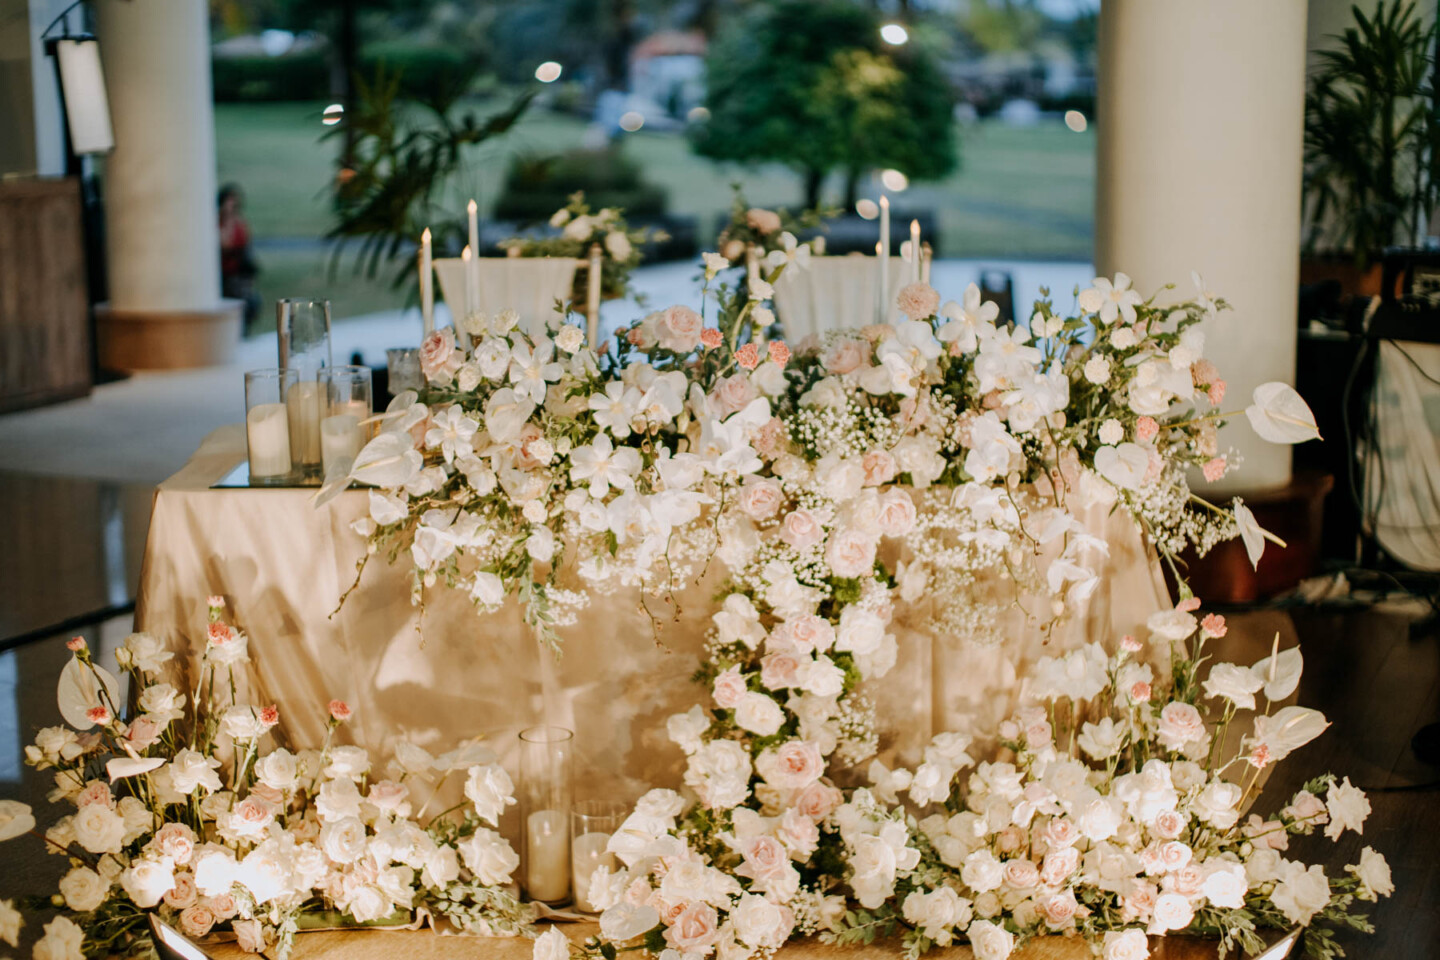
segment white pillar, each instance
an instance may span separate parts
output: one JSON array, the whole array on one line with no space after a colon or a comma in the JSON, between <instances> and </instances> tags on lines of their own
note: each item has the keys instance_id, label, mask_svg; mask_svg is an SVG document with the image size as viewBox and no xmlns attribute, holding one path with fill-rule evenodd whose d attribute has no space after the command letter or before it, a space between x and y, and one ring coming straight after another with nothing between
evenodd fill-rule
<instances>
[{"instance_id":1,"label":"white pillar","mask_svg":"<svg viewBox=\"0 0 1440 960\"><path fill-rule=\"evenodd\" d=\"M215 153L207 5L196 0L96 0L95 9L116 144L106 163L104 177L110 302L100 317L101 356L119 367L182 366L224 362L238 337L237 305L222 301L220 289Z\"/></svg>"},{"instance_id":2,"label":"white pillar","mask_svg":"<svg viewBox=\"0 0 1440 960\"><path fill-rule=\"evenodd\" d=\"M1128 273L1147 297L1169 281L1178 284L1171 296L1191 294L1191 271L1203 274L1207 287L1231 302L1233 309L1208 324L1205 352L1227 378L1226 410L1245 406L1255 385L1272 380L1294 381L1306 38L1306 0L1208 0L1202 1L1104 0L1099 34L1096 263L1099 274ZM1290 448L1259 441L1242 419L1221 433L1221 446L1235 446L1245 462L1222 486L1250 491L1287 485L1291 475Z\"/></svg>"}]
</instances>

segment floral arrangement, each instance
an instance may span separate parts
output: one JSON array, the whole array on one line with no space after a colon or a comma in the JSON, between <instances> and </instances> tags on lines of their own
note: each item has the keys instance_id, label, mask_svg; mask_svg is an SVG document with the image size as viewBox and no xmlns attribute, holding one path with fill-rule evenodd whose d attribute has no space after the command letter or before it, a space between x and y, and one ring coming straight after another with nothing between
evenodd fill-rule
<instances>
[{"instance_id":1,"label":"floral arrangement","mask_svg":"<svg viewBox=\"0 0 1440 960\"><path fill-rule=\"evenodd\" d=\"M1107 960L1141 960L1149 955L1148 936L1182 931L1221 939L1222 951L1262 949L1261 929L1303 926L1305 954L1319 959L1338 955L1335 928L1372 929L1357 907L1394 891L1385 857L1367 846L1357 863L1336 874L1283 857L1290 837L1323 827L1327 837L1362 831L1370 806L1362 791L1329 775L1310 781L1274 816L1242 818L1264 769L1319 735L1328 724L1318 711L1278 705L1297 688L1303 663L1299 649L1278 651L1250 667L1216 662L1201 677L1204 643L1227 632L1223 616L1196 617L1193 597L1150 618L1145 642L1127 635L1109 652L1097 642L1036 664L1028 699L1002 728L995 758L976 763L969 737L949 732L935 737L914 771L869 764L868 785L843 792L826 773L826 755L848 734L834 694L812 690L812 677L832 656L851 674L853 653L843 624L745 617L747 598L737 592L726 601L701 678L711 683L713 705L671 718L668 732L689 757L684 781L698 801L691 805L674 791L654 791L643 798L609 844L624 868L594 874L588 894L601 909L600 936L585 944L585 955L613 960L618 950L639 945L665 958L714 956L727 960L767 955L794 936L814 935L833 943L869 943L878 936L900 936L908 957L966 939L978 960L1003 960L1026 939L1043 934L1081 935ZM1234 755L1224 754L1228 726L1264 696L1265 705ZM1157 676L1146 654L1172 661L1171 676Z\"/></svg>"},{"instance_id":2,"label":"floral arrangement","mask_svg":"<svg viewBox=\"0 0 1440 960\"><path fill-rule=\"evenodd\" d=\"M280 720L277 708L235 703L234 671L248 660L248 637L222 621L222 598L211 597L205 656L194 687L184 693L163 678L174 655L150 634L132 634L116 652L117 664L128 677L134 712L124 715L116 676L94 661L82 637L69 642L74 656L62 673L58 697L67 725L42 729L25 752L28 766L55 772L51 801L71 809L41 836L30 808L15 801L0 801L0 841L31 832L71 864L53 898L35 898L34 908L59 907L34 949L37 960L74 960L115 955L154 954L146 917L151 911L192 938L227 930L244 950L287 957L296 930L312 926L410 923L412 916L443 918L456 928L486 935L514 935L528 930L532 909L512 896L510 879L519 857L495 829L504 807L514 803L512 781L486 748L471 742L437 758L408 741L397 743L388 777L377 775L364 748L333 743L333 735L352 715L344 701L331 701L325 744L294 753L271 742ZM464 773L467 803L423 819L442 783L455 772ZM0 939L15 947L22 919L12 903L0 902Z\"/></svg>"},{"instance_id":3,"label":"floral arrangement","mask_svg":"<svg viewBox=\"0 0 1440 960\"><path fill-rule=\"evenodd\" d=\"M498 242L498 246L511 257L559 257L577 259L589 259L591 245L599 244L602 252L601 291L603 299L620 299L628 294L630 273L641 261L640 246L651 240L664 240L665 236L648 228L631 230L619 209L605 208L593 213L585 201L583 191L570 196L570 202L550 217L549 226L561 232L547 236L519 236ZM580 305L586 302L586 275L582 270L576 277L573 302Z\"/></svg>"}]
</instances>

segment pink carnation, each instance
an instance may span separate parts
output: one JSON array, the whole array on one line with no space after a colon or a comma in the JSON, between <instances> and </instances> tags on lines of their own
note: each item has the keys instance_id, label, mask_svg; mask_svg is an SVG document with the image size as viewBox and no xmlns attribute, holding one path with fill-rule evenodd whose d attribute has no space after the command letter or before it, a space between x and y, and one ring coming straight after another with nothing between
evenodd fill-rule
<instances>
[{"instance_id":1,"label":"pink carnation","mask_svg":"<svg viewBox=\"0 0 1440 960\"><path fill-rule=\"evenodd\" d=\"M723 341L722 335L718 329L706 327L701 333L701 343L708 349L713 349L719 347Z\"/></svg>"},{"instance_id":2,"label":"pink carnation","mask_svg":"<svg viewBox=\"0 0 1440 960\"><path fill-rule=\"evenodd\" d=\"M1132 653L1139 652L1142 648L1142 644L1132 635L1126 634L1121 641L1121 647L1124 651Z\"/></svg>"},{"instance_id":3,"label":"pink carnation","mask_svg":"<svg viewBox=\"0 0 1440 960\"><path fill-rule=\"evenodd\" d=\"M1158 433L1159 427L1157 421L1153 418L1149 416L1141 416L1137 422L1135 430L1137 439L1142 442L1147 441L1155 437Z\"/></svg>"},{"instance_id":4,"label":"pink carnation","mask_svg":"<svg viewBox=\"0 0 1440 960\"><path fill-rule=\"evenodd\" d=\"M345 701L337 699L329 701L328 708L328 712L333 719L338 722L343 722L347 720L351 717L351 709Z\"/></svg>"},{"instance_id":5,"label":"pink carnation","mask_svg":"<svg viewBox=\"0 0 1440 960\"><path fill-rule=\"evenodd\" d=\"M223 595L211 595L207 597L207 606L212 609L217 609L225 607L225 601Z\"/></svg>"},{"instance_id":6,"label":"pink carnation","mask_svg":"<svg viewBox=\"0 0 1440 960\"><path fill-rule=\"evenodd\" d=\"M66 646L70 651L78 653L87 649L87 643L83 637L77 636L68 640Z\"/></svg>"},{"instance_id":7,"label":"pink carnation","mask_svg":"<svg viewBox=\"0 0 1440 960\"><path fill-rule=\"evenodd\" d=\"M1200 608L1201 604L1201 600L1197 597L1193 596L1180 601L1176 606L1176 610L1184 612L1192 612Z\"/></svg>"},{"instance_id":8,"label":"pink carnation","mask_svg":"<svg viewBox=\"0 0 1440 960\"><path fill-rule=\"evenodd\" d=\"M757 345L752 342L744 345L735 352L735 359L739 366L746 370L752 370L759 364L759 354Z\"/></svg>"},{"instance_id":9,"label":"pink carnation","mask_svg":"<svg viewBox=\"0 0 1440 960\"><path fill-rule=\"evenodd\" d=\"M928 284L916 282L902 287L896 296L896 302L900 310L911 320L921 320L935 315L940 305L940 298L938 292Z\"/></svg>"},{"instance_id":10,"label":"pink carnation","mask_svg":"<svg viewBox=\"0 0 1440 960\"><path fill-rule=\"evenodd\" d=\"M273 704L261 709L258 714L258 721L267 728L273 727L279 723L279 713L278 706Z\"/></svg>"},{"instance_id":11,"label":"pink carnation","mask_svg":"<svg viewBox=\"0 0 1440 960\"><path fill-rule=\"evenodd\" d=\"M1225 636L1228 630L1224 616L1210 612L1201 620L1201 628L1210 638L1221 638Z\"/></svg>"},{"instance_id":12,"label":"pink carnation","mask_svg":"<svg viewBox=\"0 0 1440 960\"><path fill-rule=\"evenodd\" d=\"M1208 399L1212 405L1218 405L1222 403L1225 395L1226 388L1226 384L1224 380L1217 380L1210 384L1208 392Z\"/></svg>"},{"instance_id":13,"label":"pink carnation","mask_svg":"<svg viewBox=\"0 0 1440 960\"><path fill-rule=\"evenodd\" d=\"M779 366L783 366L787 363L791 356L791 352L787 345L782 341L777 340L769 343L767 348L770 360Z\"/></svg>"},{"instance_id":14,"label":"pink carnation","mask_svg":"<svg viewBox=\"0 0 1440 960\"><path fill-rule=\"evenodd\" d=\"M1203 465L1202 471L1206 482L1215 482L1221 479L1225 474L1227 466L1226 458L1223 456L1213 458Z\"/></svg>"}]
</instances>

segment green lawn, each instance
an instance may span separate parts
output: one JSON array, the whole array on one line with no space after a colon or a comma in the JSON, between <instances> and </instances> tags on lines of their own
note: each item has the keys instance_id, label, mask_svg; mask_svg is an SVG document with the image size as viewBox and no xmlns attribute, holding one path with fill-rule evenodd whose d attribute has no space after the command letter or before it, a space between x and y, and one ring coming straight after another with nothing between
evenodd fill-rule
<instances>
[{"instance_id":1,"label":"green lawn","mask_svg":"<svg viewBox=\"0 0 1440 960\"><path fill-rule=\"evenodd\" d=\"M929 207L939 216L942 256L1088 260L1093 253L1094 132L1075 134L1058 123L1022 128L986 122L961 129L961 169L942 182L915 185L896 203L898 208ZM260 246L261 292L267 299L319 289L331 291L337 317L399 305L401 298L384 284L358 278L346 267L334 278L327 273L328 259L320 251L264 248L266 238L318 238L330 225L326 193L336 143L321 140L320 103L226 104L215 106L219 181L239 183L246 192L250 224ZM700 216L702 232L711 228L715 217L729 208L731 182L741 181L752 204L798 207L802 196L798 176L784 167L722 165L694 156L681 135L641 132L628 136L626 149L643 161L647 177L668 190L671 212ZM550 153L581 143L586 124L572 117L535 110L505 138L475 149L469 172L451 189L457 208L471 195L489 210L509 157L521 152ZM840 183L833 178L827 190L838 201Z\"/></svg>"}]
</instances>

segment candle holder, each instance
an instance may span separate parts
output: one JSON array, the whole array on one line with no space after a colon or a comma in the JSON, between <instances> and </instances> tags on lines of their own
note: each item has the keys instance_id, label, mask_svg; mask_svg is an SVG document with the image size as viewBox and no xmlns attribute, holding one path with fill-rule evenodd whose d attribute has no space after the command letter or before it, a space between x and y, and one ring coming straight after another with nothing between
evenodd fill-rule
<instances>
[{"instance_id":1,"label":"candle holder","mask_svg":"<svg viewBox=\"0 0 1440 960\"><path fill-rule=\"evenodd\" d=\"M573 899L575 908L581 912L599 913L589 896L591 880L594 873L600 870L611 872L617 867L616 858L606 850L611 837L620 827L628 813L627 805L611 800L587 800L575 803L571 812L571 856Z\"/></svg>"},{"instance_id":2,"label":"candle holder","mask_svg":"<svg viewBox=\"0 0 1440 960\"><path fill-rule=\"evenodd\" d=\"M420 391L425 386L420 363L419 348L390 348L386 350L388 381L388 393L393 397L406 390Z\"/></svg>"},{"instance_id":3,"label":"candle holder","mask_svg":"<svg viewBox=\"0 0 1440 960\"><path fill-rule=\"evenodd\" d=\"M295 471L305 479L313 480L322 474L320 423L324 408L324 400L317 378L320 370L331 365L331 318L329 300L282 298L277 301L277 327L279 367L297 371L298 380L287 392L286 401L289 415L291 456Z\"/></svg>"},{"instance_id":4,"label":"candle holder","mask_svg":"<svg viewBox=\"0 0 1440 960\"><path fill-rule=\"evenodd\" d=\"M245 372L246 430L250 484L262 486L286 485L294 481L287 398L298 379L296 370L277 368L265 368Z\"/></svg>"},{"instance_id":5,"label":"candle holder","mask_svg":"<svg viewBox=\"0 0 1440 960\"><path fill-rule=\"evenodd\" d=\"M571 776L573 745L573 731L553 726L536 726L520 732L520 812L522 817L524 857L522 865L523 885L528 898L552 905L562 904L569 899L571 881L570 842Z\"/></svg>"},{"instance_id":6,"label":"candle holder","mask_svg":"<svg viewBox=\"0 0 1440 960\"><path fill-rule=\"evenodd\" d=\"M340 366L322 368L319 372L319 380L324 406L320 427L321 456L324 473L328 478L334 469L348 471L366 440L366 426L362 423L372 414L372 372L367 366Z\"/></svg>"}]
</instances>

